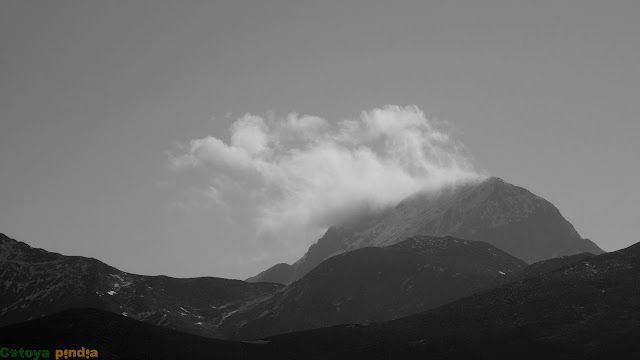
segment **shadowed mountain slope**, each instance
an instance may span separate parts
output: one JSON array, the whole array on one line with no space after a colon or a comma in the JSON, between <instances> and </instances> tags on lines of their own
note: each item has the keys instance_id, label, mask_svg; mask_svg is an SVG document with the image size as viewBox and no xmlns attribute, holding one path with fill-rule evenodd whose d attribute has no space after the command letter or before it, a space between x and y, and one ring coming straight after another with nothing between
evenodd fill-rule
<instances>
[{"instance_id":1,"label":"shadowed mountain slope","mask_svg":"<svg viewBox=\"0 0 640 360\"><path fill-rule=\"evenodd\" d=\"M291 265L284 263L280 263L264 271L253 277L247 279L244 281L251 282L266 282L273 283L288 284L295 281L295 271Z\"/></svg>"},{"instance_id":2,"label":"shadowed mountain slope","mask_svg":"<svg viewBox=\"0 0 640 360\"><path fill-rule=\"evenodd\" d=\"M329 258L302 278L263 302L234 313L229 319L246 319L247 323L239 328L235 336L242 339L256 338L274 334L348 323L369 323L397 318L436 307L460 298L495 287L511 279L526 266L524 262L484 242L463 240L450 237L417 236L391 246L363 248Z\"/></svg>"},{"instance_id":3,"label":"shadowed mountain slope","mask_svg":"<svg viewBox=\"0 0 640 360\"><path fill-rule=\"evenodd\" d=\"M99 350L100 359L170 359L185 358L198 359L222 357L232 359L441 359L463 358L484 359L580 359L637 358L640 353L640 259L640 243L620 251L583 259L537 276L503 285L493 290L471 296L426 312L391 321L366 325L344 325L280 335L256 341L233 342L204 338L147 324L118 315L90 309L70 310L44 318L0 328L3 346L53 349L86 347Z\"/></svg>"},{"instance_id":4,"label":"shadowed mountain slope","mask_svg":"<svg viewBox=\"0 0 640 360\"><path fill-rule=\"evenodd\" d=\"M269 270L249 280L288 283L301 277L330 256L364 247L392 245L414 235L452 236L464 239L485 241L512 255L530 263L557 257L588 252L602 255L602 250L590 240L581 238L574 228L551 203L525 189L508 183L498 178L492 177L479 182L469 183L447 187L436 193L418 194L401 201L397 206L347 224L329 228L322 238L312 245L304 256L288 268L278 264L279 272Z\"/></svg>"},{"instance_id":5,"label":"shadowed mountain slope","mask_svg":"<svg viewBox=\"0 0 640 360\"><path fill-rule=\"evenodd\" d=\"M1 345L10 349L48 349L50 358L55 358L55 349L88 349L97 350L98 359L138 360L213 359L274 359L257 344L226 341L202 337L149 324L98 309L83 308L68 310L41 318L0 328Z\"/></svg>"},{"instance_id":6,"label":"shadowed mountain slope","mask_svg":"<svg viewBox=\"0 0 640 360\"><path fill-rule=\"evenodd\" d=\"M301 358L317 354L333 358L419 358L442 359L470 357L475 358L505 358L535 359L539 358L572 359L636 358L640 353L640 344L637 340L640 336L640 243L622 250L584 259L550 272L521 281L516 281L478 295L471 296L423 313L379 324L339 326L283 335L267 339L276 347L288 344L287 352Z\"/></svg>"},{"instance_id":7,"label":"shadowed mountain slope","mask_svg":"<svg viewBox=\"0 0 640 360\"><path fill-rule=\"evenodd\" d=\"M5 237L0 238L0 280L4 285L0 294L0 325L19 322L71 308L92 307L134 318L152 324L210 337L225 338L251 338L345 323L367 323L392 319L433 308L468 295L495 287L513 278L526 264L487 243L457 239L419 236L391 246L363 248L328 259L302 279L286 287L271 283L248 283L236 280L212 278L178 279L162 276L143 276L126 273L90 258L65 256L38 249Z\"/></svg>"},{"instance_id":8,"label":"shadowed mountain slope","mask_svg":"<svg viewBox=\"0 0 640 360\"><path fill-rule=\"evenodd\" d=\"M566 256L540 261L528 266L524 269L516 276L515 280L523 280L543 275L585 259L591 258L596 256L590 253L582 253L576 255Z\"/></svg>"},{"instance_id":9,"label":"shadowed mountain slope","mask_svg":"<svg viewBox=\"0 0 640 360\"><path fill-rule=\"evenodd\" d=\"M213 337L224 337L238 326L227 321L228 314L252 303L264 299L283 286L271 283L247 283L242 281L208 277L185 279L180 279L163 276L145 276L126 273L94 259L76 256L66 256L31 247L0 234L0 326L36 318L71 308L92 307L124 315L153 324Z\"/></svg>"}]
</instances>

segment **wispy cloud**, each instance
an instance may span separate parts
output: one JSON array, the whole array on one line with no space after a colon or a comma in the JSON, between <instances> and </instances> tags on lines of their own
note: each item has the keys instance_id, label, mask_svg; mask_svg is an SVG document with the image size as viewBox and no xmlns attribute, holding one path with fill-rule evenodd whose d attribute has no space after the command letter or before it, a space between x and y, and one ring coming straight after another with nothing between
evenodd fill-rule
<instances>
[{"instance_id":1,"label":"wispy cloud","mask_svg":"<svg viewBox=\"0 0 640 360\"><path fill-rule=\"evenodd\" d=\"M387 106L363 112L359 117L333 122L314 116L291 114L285 117L246 115L236 120L231 127L228 142L212 136L192 140L176 154L170 156L171 167L177 171L197 167L211 167L212 171L242 187L255 204L257 211L255 220L260 231L277 231L284 228L315 229L326 227L363 208L379 208L394 205L404 198L419 191L437 189L447 184L481 177L463 154L462 146L417 107ZM215 201L222 201L223 187L214 180L206 195Z\"/></svg>"}]
</instances>

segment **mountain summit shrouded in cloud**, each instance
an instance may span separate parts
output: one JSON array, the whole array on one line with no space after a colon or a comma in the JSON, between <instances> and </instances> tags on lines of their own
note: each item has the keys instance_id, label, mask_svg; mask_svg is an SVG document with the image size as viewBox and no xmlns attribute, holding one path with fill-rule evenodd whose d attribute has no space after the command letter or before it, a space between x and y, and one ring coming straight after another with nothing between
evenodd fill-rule
<instances>
[{"instance_id":1,"label":"mountain summit shrouded in cloud","mask_svg":"<svg viewBox=\"0 0 640 360\"><path fill-rule=\"evenodd\" d=\"M463 154L464 147L442 129L442 123L429 120L417 106L386 106L380 109L362 112L360 117L334 122L315 116L289 114L286 118L264 117L247 114L232 123L228 143L218 137L210 136L192 140L181 152L170 157L171 167L177 171L197 167L209 167L214 174L208 192L219 202L224 201L225 193L233 188L248 196L257 207L257 226L262 231L276 231L283 228L320 229L334 224L359 211L395 206L399 201L419 191L437 189L446 184L483 178Z\"/></svg>"}]
</instances>

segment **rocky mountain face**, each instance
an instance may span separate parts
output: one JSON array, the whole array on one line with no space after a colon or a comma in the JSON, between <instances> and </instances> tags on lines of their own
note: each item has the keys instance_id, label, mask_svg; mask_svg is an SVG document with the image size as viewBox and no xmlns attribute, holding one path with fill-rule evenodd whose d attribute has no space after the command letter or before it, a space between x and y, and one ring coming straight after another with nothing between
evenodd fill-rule
<instances>
[{"instance_id":1,"label":"rocky mountain face","mask_svg":"<svg viewBox=\"0 0 640 360\"><path fill-rule=\"evenodd\" d=\"M452 236L463 239L485 241L512 255L529 263L557 257L582 253L603 254L602 250L590 240L581 238L575 229L551 203L523 188L512 185L498 178L492 177L479 182L461 184L447 187L436 193L418 194L403 200L396 207L362 218L357 221L329 228L323 237L310 247L306 254L291 266L278 265L278 271L268 270L248 280L253 281L268 281L286 284L301 277L330 256L365 247L391 245L415 235Z\"/></svg>"},{"instance_id":2,"label":"rocky mountain face","mask_svg":"<svg viewBox=\"0 0 640 360\"><path fill-rule=\"evenodd\" d=\"M492 290L462 299L423 313L380 324L339 326L267 338L274 347L289 345L289 353L297 358L310 358L317 353L329 358L382 358L425 359L478 358L505 359L509 358L532 359L546 358L563 359L602 359L612 357L636 358L640 353L640 344L637 340L640 335L640 242L628 248L599 256L569 257L564 259L565 265L558 267L547 265L533 267L526 279L513 281Z\"/></svg>"},{"instance_id":3,"label":"rocky mountain face","mask_svg":"<svg viewBox=\"0 0 640 360\"><path fill-rule=\"evenodd\" d=\"M0 234L0 326L36 318L72 308L89 307L106 310L152 324L212 337L226 337L239 326L226 319L231 313L270 296L284 286L272 283L247 283L242 281L208 277L187 279L178 279L165 276L145 276L126 273L92 258L62 255L31 247Z\"/></svg>"},{"instance_id":4,"label":"rocky mountain face","mask_svg":"<svg viewBox=\"0 0 640 360\"><path fill-rule=\"evenodd\" d=\"M390 320L436 307L472 294L493 288L514 278L517 273L527 266L524 262L484 242L463 240L449 237L417 236L394 245L364 248L337 255L324 261L301 279L293 283L267 300L237 312L230 316L231 320L247 319L247 323L239 328L233 337L244 339L257 338L276 334L349 323L358 324Z\"/></svg>"},{"instance_id":5,"label":"rocky mountain face","mask_svg":"<svg viewBox=\"0 0 640 360\"><path fill-rule=\"evenodd\" d=\"M637 358L640 353L640 258L640 243L623 250L597 256L569 257L540 266L524 280L516 280L498 287L422 313L391 321L364 325L342 325L275 336L259 340L231 342L204 338L144 323L119 315L92 309L77 309L18 324L0 328L0 336L4 345L14 349L24 346L24 339L29 339L29 346L40 349L75 348L82 346L99 350L100 359L161 359L222 357L232 359L441 359L463 358L494 359L576 359Z\"/></svg>"},{"instance_id":6,"label":"rocky mountain face","mask_svg":"<svg viewBox=\"0 0 640 360\"><path fill-rule=\"evenodd\" d=\"M444 237L417 236L395 245L359 249L327 259L303 278L286 287L275 283L255 283L215 278L176 279L164 276L144 276L127 273L90 258L65 256L30 247L3 235L0 241L0 326L36 318L71 308L91 307L126 316L152 324L210 337L223 338L250 338L344 323L367 323L392 319L429 309L466 296L495 287L514 278L527 264L487 243Z\"/></svg>"},{"instance_id":7,"label":"rocky mountain face","mask_svg":"<svg viewBox=\"0 0 640 360\"><path fill-rule=\"evenodd\" d=\"M494 288L506 282L539 277L592 255L573 255L584 252L599 254L603 252L595 244L581 237L552 204L528 191L492 177L484 181L449 187L437 193L419 194L402 201L396 207L361 217L332 228L294 265L280 264L251 279L257 283L215 278L176 279L164 276L144 276L127 273L90 258L67 256L36 249L0 234L0 326L36 318L71 308L91 307L122 315L151 324L210 337L246 339L346 323L366 324L398 318L437 307L464 297ZM547 260L524 269L527 263L539 259Z\"/></svg>"}]
</instances>

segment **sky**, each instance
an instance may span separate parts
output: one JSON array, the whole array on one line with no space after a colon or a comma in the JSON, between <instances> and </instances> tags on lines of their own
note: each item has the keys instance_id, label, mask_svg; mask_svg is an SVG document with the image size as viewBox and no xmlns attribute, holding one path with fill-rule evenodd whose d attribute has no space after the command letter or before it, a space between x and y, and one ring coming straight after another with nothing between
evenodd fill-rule
<instances>
[{"instance_id":1,"label":"sky","mask_svg":"<svg viewBox=\"0 0 640 360\"><path fill-rule=\"evenodd\" d=\"M353 207L386 206L422 184L433 186L448 179L490 174L526 188L554 203L580 234L610 252L637 242L640 115L640 2L636 1L276 1L133 1L85 2L60 0L46 2L2 1L0 10L0 232L36 247L65 254L94 257L127 272L181 277L208 276L245 279L276 263L296 261L328 225Z\"/></svg>"}]
</instances>

